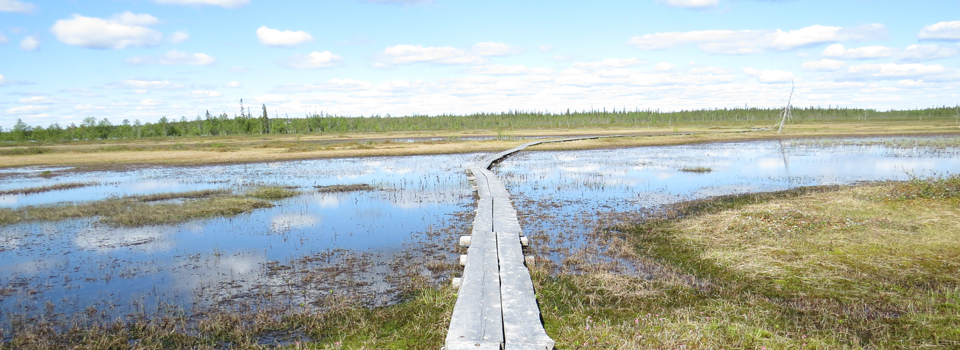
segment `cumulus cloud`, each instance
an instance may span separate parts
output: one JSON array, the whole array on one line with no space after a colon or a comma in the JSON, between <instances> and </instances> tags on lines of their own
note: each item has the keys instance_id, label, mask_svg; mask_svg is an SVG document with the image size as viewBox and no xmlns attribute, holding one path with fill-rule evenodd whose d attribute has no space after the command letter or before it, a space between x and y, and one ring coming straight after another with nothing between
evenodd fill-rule
<instances>
[{"instance_id":1,"label":"cumulus cloud","mask_svg":"<svg viewBox=\"0 0 960 350\"><path fill-rule=\"evenodd\" d=\"M898 50L892 48L881 46L872 46L846 49L842 44L834 44L827 47L822 54L827 57L850 59L870 59L890 57L897 54Z\"/></svg>"},{"instance_id":2,"label":"cumulus cloud","mask_svg":"<svg viewBox=\"0 0 960 350\"><path fill-rule=\"evenodd\" d=\"M280 65L292 69L306 70L327 68L331 68L342 64L343 58L328 51L318 52L315 51L307 55L297 54L276 62Z\"/></svg>"},{"instance_id":3,"label":"cumulus cloud","mask_svg":"<svg viewBox=\"0 0 960 350\"><path fill-rule=\"evenodd\" d=\"M887 63L883 64L864 64L851 66L848 71L852 77L871 78L885 78L916 77L943 74L947 72L946 68L941 65L928 65L916 63L899 64L893 63Z\"/></svg>"},{"instance_id":4,"label":"cumulus cloud","mask_svg":"<svg viewBox=\"0 0 960 350\"><path fill-rule=\"evenodd\" d=\"M749 75L754 76L761 82L766 83L782 83L789 82L794 80L794 76L792 72L776 70L763 70L763 71L748 67L743 69L744 73Z\"/></svg>"},{"instance_id":5,"label":"cumulus cloud","mask_svg":"<svg viewBox=\"0 0 960 350\"><path fill-rule=\"evenodd\" d=\"M707 53L722 54L753 54L765 51L782 51L795 49L813 45L851 40L855 41L879 38L886 35L886 28L881 24L872 24L850 28L815 25L791 31L775 30L712 30L681 32L665 32L633 37L626 43L642 50L659 50L692 44L696 44L699 49Z\"/></svg>"},{"instance_id":6,"label":"cumulus cloud","mask_svg":"<svg viewBox=\"0 0 960 350\"><path fill-rule=\"evenodd\" d=\"M523 52L523 48L502 43L486 42L482 42L473 46L472 51L481 56L503 56L519 54Z\"/></svg>"},{"instance_id":7,"label":"cumulus cloud","mask_svg":"<svg viewBox=\"0 0 960 350\"><path fill-rule=\"evenodd\" d=\"M242 84L236 81L232 81L226 85L227 87L234 88L238 88L242 87Z\"/></svg>"},{"instance_id":8,"label":"cumulus cloud","mask_svg":"<svg viewBox=\"0 0 960 350\"><path fill-rule=\"evenodd\" d=\"M110 84L111 87L120 88L139 90L180 90L185 88L184 85L171 82L166 80L152 79L126 79L116 83Z\"/></svg>"},{"instance_id":9,"label":"cumulus cloud","mask_svg":"<svg viewBox=\"0 0 960 350\"><path fill-rule=\"evenodd\" d=\"M628 58L624 59L614 58L609 59L593 62L575 62L574 66L579 68L590 69L613 68L619 68L635 66L647 64L646 61L635 58Z\"/></svg>"},{"instance_id":10,"label":"cumulus cloud","mask_svg":"<svg viewBox=\"0 0 960 350\"><path fill-rule=\"evenodd\" d=\"M424 47L420 45L398 45L387 47L380 55L380 61L374 67L387 67L391 65L403 64L426 63L451 64L476 64L484 62L482 58L469 54L466 50L450 47Z\"/></svg>"},{"instance_id":11,"label":"cumulus cloud","mask_svg":"<svg viewBox=\"0 0 960 350\"><path fill-rule=\"evenodd\" d=\"M283 31L269 28L265 26L262 26L255 31L261 44L273 47L290 47L313 41L314 40L311 34L303 31Z\"/></svg>"},{"instance_id":12,"label":"cumulus cloud","mask_svg":"<svg viewBox=\"0 0 960 350\"><path fill-rule=\"evenodd\" d=\"M126 59L126 63L133 65L155 64L164 65L211 65L216 63L216 58L202 53L190 53L179 51L174 49L167 52L156 57L147 56L131 57Z\"/></svg>"},{"instance_id":13,"label":"cumulus cloud","mask_svg":"<svg viewBox=\"0 0 960 350\"><path fill-rule=\"evenodd\" d=\"M318 84L290 84L278 86L273 90L279 92L301 92L324 91L357 91L370 89L373 85L369 82L351 79L338 79L331 79L324 83Z\"/></svg>"},{"instance_id":14,"label":"cumulus cloud","mask_svg":"<svg viewBox=\"0 0 960 350\"><path fill-rule=\"evenodd\" d=\"M186 31L177 31L171 35L170 39L169 39L171 43L180 43L185 41L189 39L190 37L189 33Z\"/></svg>"},{"instance_id":15,"label":"cumulus cloud","mask_svg":"<svg viewBox=\"0 0 960 350\"><path fill-rule=\"evenodd\" d=\"M32 51L39 49L40 45L40 41L34 36L27 36L21 41L20 45L20 49L27 52Z\"/></svg>"},{"instance_id":16,"label":"cumulus cloud","mask_svg":"<svg viewBox=\"0 0 960 350\"><path fill-rule=\"evenodd\" d=\"M249 4L250 0L153 0L154 2L162 4L191 5L204 5L219 6L225 8L239 8Z\"/></svg>"},{"instance_id":17,"label":"cumulus cloud","mask_svg":"<svg viewBox=\"0 0 960 350\"><path fill-rule=\"evenodd\" d=\"M687 8L694 9L701 9L711 7L715 7L719 4L719 0L657 0L658 3L664 4L673 7Z\"/></svg>"},{"instance_id":18,"label":"cumulus cloud","mask_svg":"<svg viewBox=\"0 0 960 350\"><path fill-rule=\"evenodd\" d=\"M960 21L952 21L950 22L941 22L926 26L922 29L918 36L919 39L924 40L935 40L956 41L960 41Z\"/></svg>"},{"instance_id":19,"label":"cumulus cloud","mask_svg":"<svg viewBox=\"0 0 960 350\"><path fill-rule=\"evenodd\" d=\"M188 97L195 98L206 98L219 97L223 94L219 92L214 90L198 90L194 91L191 91Z\"/></svg>"},{"instance_id":20,"label":"cumulus cloud","mask_svg":"<svg viewBox=\"0 0 960 350\"><path fill-rule=\"evenodd\" d=\"M0 0L0 12L7 12L28 13L32 13L36 9L35 5L16 0Z\"/></svg>"},{"instance_id":21,"label":"cumulus cloud","mask_svg":"<svg viewBox=\"0 0 960 350\"><path fill-rule=\"evenodd\" d=\"M125 11L127 12L117 14L111 17L112 20L126 25L137 26L151 26L159 24L160 20L153 16L148 14L135 14L129 11Z\"/></svg>"},{"instance_id":22,"label":"cumulus cloud","mask_svg":"<svg viewBox=\"0 0 960 350\"><path fill-rule=\"evenodd\" d=\"M159 44L162 35L158 32L143 25L154 25L159 22L155 17L146 14L138 15L127 12L115 16L110 19L104 19L73 14L71 19L58 20L51 28L51 32L56 36L58 40L66 44L71 45L97 49L120 49L130 46L153 46Z\"/></svg>"},{"instance_id":23,"label":"cumulus cloud","mask_svg":"<svg viewBox=\"0 0 960 350\"><path fill-rule=\"evenodd\" d=\"M530 68L523 65L485 65L470 68L471 73L486 75L543 75L552 74L554 70L546 68Z\"/></svg>"},{"instance_id":24,"label":"cumulus cloud","mask_svg":"<svg viewBox=\"0 0 960 350\"><path fill-rule=\"evenodd\" d=\"M904 50L899 59L905 62L917 62L952 57L957 55L958 51L954 49L937 45L911 45Z\"/></svg>"},{"instance_id":25,"label":"cumulus cloud","mask_svg":"<svg viewBox=\"0 0 960 350\"><path fill-rule=\"evenodd\" d=\"M822 59L818 61L809 61L802 64L801 67L802 69L812 71L836 71L841 70L847 67L847 65L845 62L833 59Z\"/></svg>"},{"instance_id":26,"label":"cumulus cloud","mask_svg":"<svg viewBox=\"0 0 960 350\"><path fill-rule=\"evenodd\" d=\"M672 70L676 68L674 65L667 63L663 62L665 63L660 63L656 65L654 69L657 71L667 71Z\"/></svg>"}]
</instances>

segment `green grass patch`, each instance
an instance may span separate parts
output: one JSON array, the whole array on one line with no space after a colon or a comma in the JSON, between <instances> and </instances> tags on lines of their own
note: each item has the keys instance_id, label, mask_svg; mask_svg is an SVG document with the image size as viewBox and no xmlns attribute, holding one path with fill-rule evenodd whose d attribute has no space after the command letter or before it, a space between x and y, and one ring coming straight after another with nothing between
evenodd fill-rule
<instances>
[{"instance_id":1,"label":"green grass patch","mask_svg":"<svg viewBox=\"0 0 960 350\"><path fill-rule=\"evenodd\" d=\"M288 198L298 195L300 192L287 187L277 186L260 186L262 187L257 187L251 190L246 193L247 196L267 200L276 200Z\"/></svg>"},{"instance_id":2,"label":"green grass patch","mask_svg":"<svg viewBox=\"0 0 960 350\"><path fill-rule=\"evenodd\" d=\"M711 167L697 166L695 167L684 167L678 170L682 171L680 172L702 173L708 173L712 171Z\"/></svg>"},{"instance_id":3,"label":"green grass patch","mask_svg":"<svg viewBox=\"0 0 960 350\"><path fill-rule=\"evenodd\" d=\"M361 183L361 184L332 185L326 186L313 186L318 191L316 192L325 193L352 192L357 191L372 191L377 189L376 187L366 184Z\"/></svg>"}]
</instances>

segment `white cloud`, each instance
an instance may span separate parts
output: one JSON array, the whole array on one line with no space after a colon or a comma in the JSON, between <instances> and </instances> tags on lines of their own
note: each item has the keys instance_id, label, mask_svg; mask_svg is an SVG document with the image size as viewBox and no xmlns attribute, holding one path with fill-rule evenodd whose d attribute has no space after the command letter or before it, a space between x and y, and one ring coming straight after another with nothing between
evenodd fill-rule
<instances>
[{"instance_id":1,"label":"white cloud","mask_svg":"<svg viewBox=\"0 0 960 350\"><path fill-rule=\"evenodd\" d=\"M232 81L226 85L228 86L226 87L234 88L238 88L242 87L241 83L240 83L236 81Z\"/></svg>"},{"instance_id":2,"label":"white cloud","mask_svg":"<svg viewBox=\"0 0 960 350\"><path fill-rule=\"evenodd\" d=\"M280 92L300 92L323 91L339 91L344 92L366 90L370 89L373 85L369 82L351 79L335 79L329 79L326 83L316 84L289 84L275 87L275 91Z\"/></svg>"},{"instance_id":3,"label":"white cloud","mask_svg":"<svg viewBox=\"0 0 960 350\"><path fill-rule=\"evenodd\" d=\"M555 70L546 68L531 68L521 65L486 65L482 66L478 66L470 68L470 72L478 74L489 75L541 75L552 74Z\"/></svg>"},{"instance_id":4,"label":"white cloud","mask_svg":"<svg viewBox=\"0 0 960 350\"><path fill-rule=\"evenodd\" d=\"M949 22L941 22L924 27L917 37L922 40L937 40L956 41L960 41L960 21L953 21Z\"/></svg>"},{"instance_id":5,"label":"white cloud","mask_svg":"<svg viewBox=\"0 0 960 350\"><path fill-rule=\"evenodd\" d=\"M911 45L905 49L899 59L906 62L917 62L951 57L957 55L958 51L954 49L937 45Z\"/></svg>"},{"instance_id":6,"label":"white cloud","mask_svg":"<svg viewBox=\"0 0 960 350\"><path fill-rule=\"evenodd\" d=\"M654 69L657 71L667 71L672 70L677 67L673 65L668 63L663 62L665 63L660 63L656 65Z\"/></svg>"},{"instance_id":7,"label":"white cloud","mask_svg":"<svg viewBox=\"0 0 960 350\"><path fill-rule=\"evenodd\" d=\"M381 62L374 67L387 67L391 65L402 64L427 63L454 64L475 64L483 62L482 58L468 54L466 50L450 47L425 47L418 45L398 45L387 47L380 55Z\"/></svg>"},{"instance_id":8,"label":"white cloud","mask_svg":"<svg viewBox=\"0 0 960 350\"><path fill-rule=\"evenodd\" d=\"M149 15L136 15L129 12L115 16L112 20L82 16L75 13L71 19L64 19L56 21L51 30L60 41L66 44L97 49L120 49L130 46L153 46L159 43L162 35L155 30L128 22L132 21L141 23L150 22Z\"/></svg>"},{"instance_id":9,"label":"white cloud","mask_svg":"<svg viewBox=\"0 0 960 350\"><path fill-rule=\"evenodd\" d=\"M551 45L540 45L537 47L539 51L543 52L547 52L552 51L554 47Z\"/></svg>"},{"instance_id":10,"label":"white cloud","mask_svg":"<svg viewBox=\"0 0 960 350\"><path fill-rule=\"evenodd\" d=\"M834 44L827 47L822 54L827 57L850 59L870 59L890 57L897 54L898 50L882 46L872 46L846 49L842 44Z\"/></svg>"},{"instance_id":11,"label":"white cloud","mask_svg":"<svg viewBox=\"0 0 960 350\"><path fill-rule=\"evenodd\" d=\"M801 67L802 69L812 71L834 71L841 70L847 67L846 63L842 61L831 59L822 59L818 61L809 61L802 64Z\"/></svg>"},{"instance_id":12,"label":"white cloud","mask_svg":"<svg viewBox=\"0 0 960 350\"><path fill-rule=\"evenodd\" d=\"M649 62L635 58L620 59L618 58L613 58L594 62L575 62L574 66L579 68L590 69L613 68L619 68L635 66L647 64Z\"/></svg>"},{"instance_id":13,"label":"white cloud","mask_svg":"<svg viewBox=\"0 0 960 350\"><path fill-rule=\"evenodd\" d=\"M186 31L176 31L175 33L171 35L170 40L171 43L180 43L185 41L189 39L190 37L189 33Z\"/></svg>"},{"instance_id":14,"label":"white cloud","mask_svg":"<svg viewBox=\"0 0 960 350\"><path fill-rule=\"evenodd\" d=\"M162 4L192 5L207 5L218 6L226 8L238 8L247 5L251 0L153 0L154 2Z\"/></svg>"},{"instance_id":15,"label":"white cloud","mask_svg":"<svg viewBox=\"0 0 960 350\"><path fill-rule=\"evenodd\" d=\"M290 47L313 41L314 40L311 34L303 31L283 31L262 26L257 29L256 33L261 44L273 47Z\"/></svg>"},{"instance_id":16,"label":"white cloud","mask_svg":"<svg viewBox=\"0 0 960 350\"><path fill-rule=\"evenodd\" d=\"M151 26L159 24L160 20L153 16L148 14L135 14L129 11L123 13L117 14L111 17L111 20L122 24L134 26Z\"/></svg>"},{"instance_id":17,"label":"white cloud","mask_svg":"<svg viewBox=\"0 0 960 350\"><path fill-rule=\"evenodd\" d=\"M189 95L190 97L199 98L205 98L218 97L222 96L222 93L218 92L219 91L207 90L198 90L194 91L191 91Z\"/></svg>"},{"instance_id":18,"label":"white cloud","mask_svg":"<svg viewBox=\"0 0 960 350\"><path fill-rule=\"evenodd\" d=\"M127 79L110 85L122 88L141 90L176 90L183 89L185 86L181 84L177 84L166 80L135 79Z\"/></svg>"},{"instance_id":19,"label":"white cloud","mask_svg":"<svg viewBox=\"0 0 960 350\"><path fill-rule=\"evenodd\" d=\"M1 32L0 33L0 44L4 44L8 42L8 38Z\"/></svg>"},{"instance_id":20,"label":"white cloud","mask_svg":"<svg viewBox=\"0 0 960 350\"><path fill-rule=\"evenodd\" d=\"M789 82L794 80L794 76L792 72L776 70L765 70L761 71L753 68L743 68L743 72L749 75L757 77L760 82L767 83L780 83Z\"/></svg>"},{"instance_id":21,"label":"white cloud","mask_svg":"<svg viewBox=\"0 0 960 350\"><path fill-rule=\"evenodd\" d=\"M296 54L277 62L279 65L292 69L298 69L303 70L329 68L342 64L343 58L328 51L318 52L315 51L307 55Z\"/></svg>"},{"instance_id":22,"label":"white cloud","mask_svg":"<svg viewBox=\"0 0 960 350\"><path fill-rule=\"evenodd\" d=\"M672 7L676 7L696 9L701 9L709 7L715 7L719 4L719 0L657 0L658 3L662 3Z\"/></svg>"},{"instance_id":23,"label":"white cloud","mask_svg":"<svg viewBox=\"0 0 960 350\"><path fill-rule=\"evenodd\" d=\"M897 81L896 85L899 87L906 88L910 88L917 87L925 85L924 81L922 79L918 80L911 80L907 79L905 80L901 80Z\"/></svg>"},{"instance_id":24,"label":"white cloud","mask_svg":"<svg viewBox=\"0 0 960 350\"><path fill-rule=\"evenodd\" d=\"M180 51L174 49L162 54L157 57L145 56L127 58L126 63L133 65L153 64L168 65L211 65L216 63L216 58L202 53L195 53L193 54Z\"/></svg>"},{"instance_id":25,"label":"white cloud","mask_svg":"<svg viewBox=\"0 0 960 350\"><path fill-rule=\"evenodd\" d=\"M473 46L472 51L481 56L503 56L519 54L523 52L523 48L502 43L486 42L482 42Z\"/></svg>"},{"instance_id":26,"label":"white cloud","mask_svg":"<svg viewBox=\"0 0 960 350\"><path fill-rule=\"evenodd\" d=\"M848 72L857 77L893 78L896 77L913 77L946 73L946 68L940 65L927 65L916 63L902 64L888 63L886 64L864 64L852 66L849 68Z\"/></svg>"},{"instance_id":27,"label":"white cloud","mask_svg":"<svg viewBox=\"0 0 960 350\"><path fill-rule=\"evenodd\" d=\"M667 32L643 35L632 38L626 43L642 50L658 50L682 46L695 43L699 49L708 53L721 54L753 54L762 52L766 50L783 51L819 44L852 40L856 41L878 38L886 35L886 28L880 24L871 24L858 27L848 28L815 25L791 31L773 30L712 30L681 32Z\"/></svg>"},{"instance_id":28,"label":"white cloud","mask_svg":"<svg viewBox=\"0 0 960 350\"><path fill-rule=\"evenodd\" d=\"M32 13L36 7L35 5L16 0L0 0L0 12L9 12L28 13Z\"/></svg>"},{"instance_id":29,"label":"white cloud","mask_svg":"<svg viewBox=\"0 0 960 350\"><path fill-rule=\"evenodd\" d=\"M39 49L40 45L40 41L34 36L27 36L21 41L20 45L20 49L24 51L33 51Z\"/></svg>"}]
</instances>

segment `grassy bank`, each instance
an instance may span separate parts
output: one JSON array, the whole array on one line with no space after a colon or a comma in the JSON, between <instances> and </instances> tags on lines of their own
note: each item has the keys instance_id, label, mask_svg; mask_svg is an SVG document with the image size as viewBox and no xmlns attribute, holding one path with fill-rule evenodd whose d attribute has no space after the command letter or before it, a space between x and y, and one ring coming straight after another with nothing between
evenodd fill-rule
<instances>
[{"instance_id":1,"label":"grassy bank","mask_svg":"<svg viewBox=\"0 0 960 350\"><path fill-rule=\"evenodd\" d=\"M847 188L811 188L768 194L725 197L679 205L674 217L610 230L611 240L622 240L633 249L623 255L640 265L641 276L618 276L599 271L573 276L549 276L539 273L536 279L548 332L556 338L559 348L664 348L759 349L954 348L960 344L960 233L960 176L942 180L879 184Z\"/></svg>"},{"instance_id":2,"label":"grassy bank","mask_svg":"<svg viewBox=\"0 0 960 350\"><path fill-rule=\"evenodd\" d=\"M172 165L225 164L287 160L351 157L394 156L502 151L530 141L522 137L569 137L581 135L625 135L629 137L547 144L532 150L566 150L628 147L791 138L896 135L960 134L960 127L951 119L848 120L798 120L788 124L782 134L757 128L771 126L765 121L717 121L677 122L670 125L612 125L605 127L523 129L499 130L453 130L290 135L244 135L135 139L96 140L63 142L10 143L0 147L0 167L47 166L77 166L91 168L145 164ZM491 138L485 141L469 139L478 137Z\"/></svg>"}]
</instances>

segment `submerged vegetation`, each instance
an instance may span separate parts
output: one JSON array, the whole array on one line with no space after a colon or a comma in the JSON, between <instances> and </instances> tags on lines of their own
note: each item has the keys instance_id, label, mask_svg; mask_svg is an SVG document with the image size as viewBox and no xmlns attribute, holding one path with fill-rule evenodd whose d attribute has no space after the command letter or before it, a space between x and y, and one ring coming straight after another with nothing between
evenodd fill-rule
<instances>
[{"instance_id":1,"label":"submerged vegetation","mask_svg":"<svg viewBox=\"0 0 960 350\"><path fill-rule=\"evenodd\" d=\"M16 141L56 142L82 140L135 139L163 137L287 134L324 134L433 131L498 130L498 137L505 137L504 130L637 127L671 127L679 124L730 123L741 125L773 125L781 119L781 108L749 108L713 109L666 112L656 110L624 109L552 112L546 111L512 111L497 113L480 113L465 115L419 115L396 117L375 115L367 117L349 117L333 115L321 112L296 118L261 115L254 115L241 104L240 113L231 117L227 114L198 116L192 120L182 116L179 120L165 117L154 123L124 120L118 125L107 119L87 118L79 125L62 126L56 123L45 127L28 125L20 120L13 128L0 129L0 141ZM960 125L960 107L943 106L923 109L879 111L870 109L823 107L793 108L791 123L819 121L852 121L864 123L884 121L921 122L940 121ZM0 150L1 155L32 154L46 153L47 148L31 147ZM213 150L229 150L229 148L213 146ZM300 151L295 146L290 152Z\"/></svg>"},{"instance_id":2,"label":"submerged vegetation","mask_svg":"<svg viewBox=\"0 0 960 350\"><path fill-rule=\"evenodd\" d=\"M0 196L11 195L21 195L34 194L55 191L65 190L96 185L96 183L90 182L83 182L81 183L61 183L48 186L24 188L9 190L0 190ZM40 175L51 172L46 171Z\"/></svg>"},{"instance_id":3,"label":"submerged vegetation","mask_svg":"<svg viewBox=\"0 0 960 350\"><path fill-rule=\"evenodd\" d=\"M678 169L683 172L702 173L707 173L712 171L713 170L709 167L699 166L697 166L693 167L685 167Z\"/></svg>"},{"instance_id":4,"label":"submerged vegetation","mask_svg":"<svg viewBox=\"0 0 960 350\"><path fill-rule=\"evenodd\" d=\"M274 205L261 199L278 199L292 196L295 192L285 189L257 188L248 197L234 194L226 190L209 190L120 197L91 202L22 207L17 209L0 208L0 225L9 225L23 222L52 221L93 217L98 217L101 222L117 226L134 227L152 225L181 223L194 219L236 215L260 208L268 208Z\"/></svg>"},{"instance_id":5,"label":"submerged vegetation","mask_svg":"<svg viewBox=\"0 0 960 350\"><path fill-rule=\"evenodd\" d=\"M316 188L317 192L324 193L351 192L356 191L372 191L377 189L377 188L368 184L361 183L359 184L353 184L322 186L313 186Z\"/></svg>"}]
</instances>

